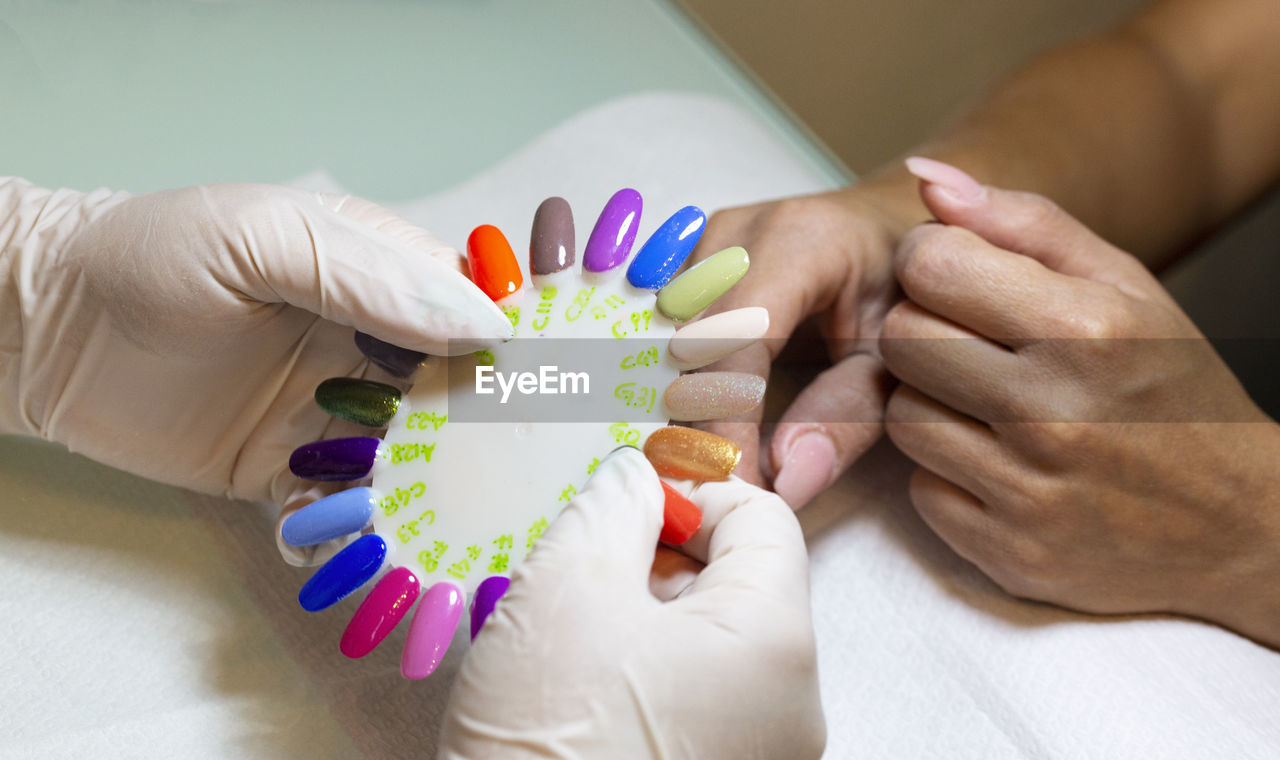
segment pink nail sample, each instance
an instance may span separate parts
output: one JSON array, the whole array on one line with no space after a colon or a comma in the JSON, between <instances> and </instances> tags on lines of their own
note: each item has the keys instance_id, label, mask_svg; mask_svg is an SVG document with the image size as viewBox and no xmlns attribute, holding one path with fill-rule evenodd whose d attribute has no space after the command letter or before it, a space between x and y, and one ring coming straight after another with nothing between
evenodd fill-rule
<instances>
[{"instance_id":1,"label":"pink nail sample","mask_svg":"<svg viewBox=\"0 0 1280 760\"><path fill-rule=\"evenodd\" d=\"M426 591L411 623L401 662L401 674L408 679L424 679L434 672L446 654L465 606L463 591L457 586L448 582L441 582L434 585Z\"/></svg>"}]
</instances>

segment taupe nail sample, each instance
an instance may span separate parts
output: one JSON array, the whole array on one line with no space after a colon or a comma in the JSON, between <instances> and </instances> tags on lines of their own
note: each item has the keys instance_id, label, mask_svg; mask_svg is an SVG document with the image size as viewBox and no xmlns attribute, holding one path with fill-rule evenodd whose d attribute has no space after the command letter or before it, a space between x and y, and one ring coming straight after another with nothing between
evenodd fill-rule
<instances>
[{"instance_id":1,"label":"taupe nail sample","mask_svg":"<svg viewBox=\"0 0 1280 760\"><path fill-rule=\"evenodd\" d=\"M530 251L531 273L538 275L552 274L570 267L575 262L575 233L572 212L569 203L561 197L550 197L543 201L536 210L531 232Z\"/></svg>"},{"instance_id":2,"label":"taupe nail sample","mask_svg":"<svg viewBox=\"0 0 1280 760\"><path fill-rule=\"evenodd\" d=\"M664 401L672 420L683 421L696 421L718 419L748 412L758 406L764 396L766 383L763 378L749 373L731 372L704 372L680 376L668 386L664 394Z\"/></svg>"}]
</instances>

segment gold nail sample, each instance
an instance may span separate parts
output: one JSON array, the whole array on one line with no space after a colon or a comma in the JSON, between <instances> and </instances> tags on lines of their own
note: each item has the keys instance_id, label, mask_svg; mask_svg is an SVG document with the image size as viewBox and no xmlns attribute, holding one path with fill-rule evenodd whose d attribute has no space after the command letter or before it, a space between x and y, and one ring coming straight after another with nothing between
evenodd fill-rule
<instances>
[{"instance_id":1,"label":"gold nail sample","mask_svg":"<svg viewBox=\"0 0 1280 760\"><path fill-rule=\"evenodd\" d=\"M668 426L652 433L644 444L644 453L659 474L667 477L702 481L727 479L739 462L742 450L733 442L710 433L679 426Z\"/></svg>"},{"instance_id":2,"label":"gold nail sample","mask_svg":"<svg viewBox=\"0 0 1280 760\"><path fill-rule=\"evenodd\" d=\"M764 397L766 381L755 374L736 372L704 372L680 376L668 386L664 394L664 402L672 420L683 421L712 420L741 414L756 408Z\"/></svg>"}]
</instances>

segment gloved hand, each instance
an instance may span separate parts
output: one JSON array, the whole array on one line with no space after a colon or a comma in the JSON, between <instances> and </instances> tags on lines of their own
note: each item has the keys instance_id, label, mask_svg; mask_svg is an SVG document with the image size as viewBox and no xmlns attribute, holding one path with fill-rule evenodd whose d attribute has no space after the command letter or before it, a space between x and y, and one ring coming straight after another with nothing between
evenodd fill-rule
<instances>
[{"instance_id":1,"label":"gloved hand","mask_svg":"<svg viewBox=\"0 0 1280 760\"><path fill-rule=\"evenodd\" d=\"M333 420L312 401L316 384L331 376L364 376L370 366L353 344L353 327L407 348L436 353L477 349L512 337L511 325L497 307L462 274L460 254L426 232L367 201L260 185L212 185L133 196L124 193L49 191L13 177L0 179L0 430L58 441L90 458L152 479L205 492L282 503L300 484L286 469L293 448L324 436Z\"/></svg>"},{"instance_id":2,"label":"gloved hand","mask_svg":"<svg viewBox=\"0 0 1280 760\"><path fill-rule=\"evenodd\" d=\"M442 758L531 757L617 758L650 757L818 758L825 744L808 589L807 557L800 527L787 505L778 497L739 480L675 485L704 511L703 528L682 548L707 564L696 576L691 561L674 562L666 549L655 565L655 549L662 524L663 494L657 475L640 451L622 448L605 460L516 571L510 587L476 639L459 675L445 716L440 754Z\"/></svg>"}]
</instances>

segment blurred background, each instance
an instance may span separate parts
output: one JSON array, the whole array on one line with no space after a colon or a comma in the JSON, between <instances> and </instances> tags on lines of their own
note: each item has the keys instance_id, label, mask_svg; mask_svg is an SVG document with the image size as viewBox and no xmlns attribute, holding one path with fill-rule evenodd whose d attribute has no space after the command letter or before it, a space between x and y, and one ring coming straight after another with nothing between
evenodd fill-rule
<instances>
[{"instance_id":1,"label":"blurred background","mask_svg":"<svg viewBox=\"0 0 1280 760\"><path fill-rule=\"evenodd\" d=\"M680 4L745 65L856 173L864 173L921 141L945 117L978 95L1019 62L1041 49L1110 26L1146 0L948 0L944 2L889 0L678 0Z\"/></svg>"}]
</instances>

